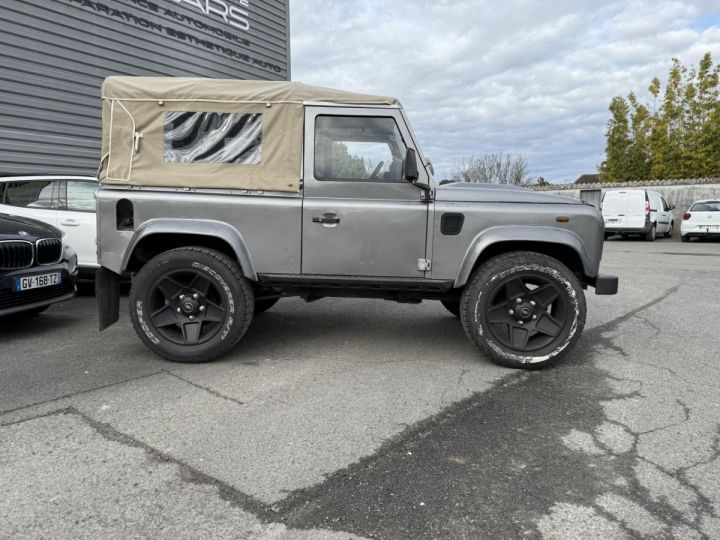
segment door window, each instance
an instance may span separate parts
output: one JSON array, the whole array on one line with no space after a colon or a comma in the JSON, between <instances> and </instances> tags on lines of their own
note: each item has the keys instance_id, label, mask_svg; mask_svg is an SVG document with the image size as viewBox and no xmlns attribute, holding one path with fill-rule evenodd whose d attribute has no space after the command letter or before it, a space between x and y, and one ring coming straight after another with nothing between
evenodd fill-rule
<instances>
[{"instance_id":1,"label":"door window","mask_svg":"<svg viewBox=\"0 0 720 540\"><path fill-rule=\"evenodd\" d=\"M6 184L3 202L8 205L19 207L30 208L50 209L57 208L57 194L59 185L59 181L43 180L32 181L14 182Z\"/></svg>"},{"instance_id":2,"label":"door window","mask_svg":"<svg viewBox=\"0 0 720 540\"><path fill-rule=\"evenodd\" d=\"M96 212L96 201L95 197L98 187L96 183L92 182L72 181L68 181L66 192L66 209L71 211L92 212Z\"/></svg>"},{"instance_id":3,"label":"door window","mask_svg":"<svg viewBox=\"0 0 720 540\"><path fill-rule=\"evenodd\" d=\"M315 156L314 160L315 176L318 180L329 181L396 182L403 182L403 165L407 149L395 120L389 117L317 116L315 124Z\"/></svg>"}]
</instances>

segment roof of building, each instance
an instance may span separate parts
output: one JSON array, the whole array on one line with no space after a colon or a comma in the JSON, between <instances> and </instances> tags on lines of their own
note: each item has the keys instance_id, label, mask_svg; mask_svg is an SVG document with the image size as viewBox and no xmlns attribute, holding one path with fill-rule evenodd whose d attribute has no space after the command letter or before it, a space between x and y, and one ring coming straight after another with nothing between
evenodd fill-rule
<instances>
[{"instance_id":1,"label":"roof of building","mask_svg":"<svg viewBox=\"0 0 720 540\"><path fill-rule=\"evenodd\" d=\"M658 180L631 181L627 182L601 182L587 187L593 190L597 189L638 188L660 187L688 185L697 185L720 184L720 178L714 178L690 178L686 179ZM531 186L534 191L549 191L570 190L583 189L582 185L575 183L568 183L566 184L551 184L540 186Z\"/></svg>"},{"instance_id":2,"label":"roof of building","mask_svg":"<svg viewBox=\"0 0 720 540\"><path fill-rule=\"evenodd\" d=\"M356 105L400 105L396 98L344 91L309 85L296 82L167 77L145 77L111 76L104 81L102 92L102 97L106 99L128 100L197 101L248 103L301 103L315 102Z\"/></svg>"},{"instance_id":3,"label":"roof of building","mask_svg":"<svg viewBox=\"0 0 720 540\"><path fill-rule=\"evenodd\" d=\"M582 174L573 184L592 184L600 182L600 178L599 174Z\"/></svg>"}]
</instances>

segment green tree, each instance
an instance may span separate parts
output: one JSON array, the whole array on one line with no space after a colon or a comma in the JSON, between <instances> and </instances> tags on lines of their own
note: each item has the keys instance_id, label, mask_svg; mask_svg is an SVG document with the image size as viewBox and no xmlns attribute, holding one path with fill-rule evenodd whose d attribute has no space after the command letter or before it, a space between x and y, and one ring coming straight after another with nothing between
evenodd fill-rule
<instances>
[{"instance_id":1,"label":"green tree","mask_svg":"<svg viewBox=\"0 0 720 540\"><path fill-rule=\"evenodd\" d=\"M628 97L628 101L630 109L630 143L627 150L626 163L627 161L627 176L631 179L643 179L648 178L650 171L650 151L649 142L648 125L650 118L648 107L639 103L634 93L631 92Z\"/></svg>"},{"instance_id":2,"label":"green tree","mask_svg":"<svg viewBox=\"0 0 720 540\"><path fill-rule=\"evenodd\" d=\"M622 97L618 96L612 99L609 109L611 114L606 135L606 159L601 165L599 170L602 181L613 181L627 179L630 170L628 156L628 148L630 144L630 133L629 110L628 102Z\"/></svg>"},{"instance_id":3,"label":"green tree","mask_svg":"<svg viewBox=\"0 0 720 540\"><path fill-rule=\"evenodd\" d=\"M641 104L632 91L627 99L620 97L613 98L610 105L610 118L606 135L606 160L598 167L604 181L684 178L716 176L720 175L720 66L714 66L711 55L707 53L702 58L697 68L684 66L676 57L672 60L664 90L659 78L653 78L648 89L653 99L653 106Z\"/></svg>"}]
</instances>

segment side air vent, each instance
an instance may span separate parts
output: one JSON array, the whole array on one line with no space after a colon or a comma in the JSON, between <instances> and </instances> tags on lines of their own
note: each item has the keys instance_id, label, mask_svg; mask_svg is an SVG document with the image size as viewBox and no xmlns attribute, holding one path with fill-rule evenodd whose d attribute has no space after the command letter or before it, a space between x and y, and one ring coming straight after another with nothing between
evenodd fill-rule
<instances>
[{"instance_id":1,"label":"side air vent","mask_svg":"<svg viewBox=\"0 0 720 540\"><path fill-rule=\"evenodd\" d=\"M460 213L444 213L441 218L441 233L444 235L457 235L461 232L464 221L464 215Z\"/></svg>"}]
</instances>

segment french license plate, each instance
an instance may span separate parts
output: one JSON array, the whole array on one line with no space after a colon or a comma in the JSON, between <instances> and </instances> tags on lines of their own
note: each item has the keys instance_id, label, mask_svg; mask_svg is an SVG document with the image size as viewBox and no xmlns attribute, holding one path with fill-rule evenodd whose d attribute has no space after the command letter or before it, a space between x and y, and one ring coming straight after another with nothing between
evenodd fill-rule
<instances>
[{"instance_id":1,"label":"french license plate","mask_svg":"<svg viewBox=\"0 0 720 540\"><path fill-rule=\"evenodd\" d=\"M720 226L714 225L707 225L709 226L704 226L707 232L715 231L720 230Z\"/></svg>"},{"instance_id":2,"label":"french license plate","mask_svg":"<svg viewBox=\"0 0 720 540\"><path fill-rule=\"evenodd\" d=\"M61 282L61 273L52 273L22 277L15 277L15 291L20 292L26 290L40 288L60 284Z\"/></svg>"}]
</instances>

